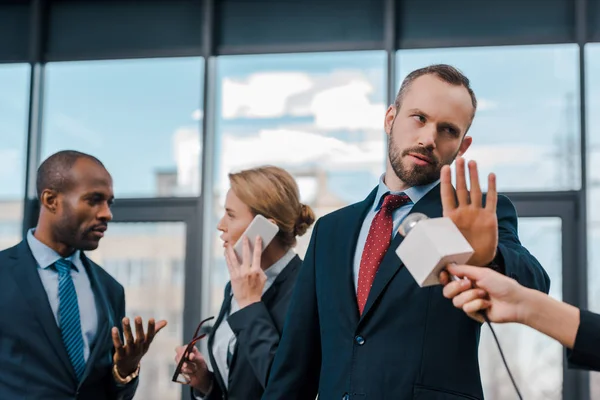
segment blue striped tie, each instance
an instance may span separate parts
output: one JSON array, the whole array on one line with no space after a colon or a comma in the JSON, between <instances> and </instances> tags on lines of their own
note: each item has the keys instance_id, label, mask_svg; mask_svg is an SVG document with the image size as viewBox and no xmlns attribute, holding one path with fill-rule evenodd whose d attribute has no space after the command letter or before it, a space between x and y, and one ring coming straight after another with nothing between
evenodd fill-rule
<instances>
[{"instance_id":1,"label":"blue striped tie","mask_svg":"<svg viewBox=\"0 0 600 400\"><path fill-rule=\"evenodd\" d=\"M69 260L64 259L60 259L54 263L59 275L59 308L58 313L62 339L78 379L81 380L85 369L84 347L77 296L73 281L70 273L72 264Z\"/></svg>"}]
</instances>

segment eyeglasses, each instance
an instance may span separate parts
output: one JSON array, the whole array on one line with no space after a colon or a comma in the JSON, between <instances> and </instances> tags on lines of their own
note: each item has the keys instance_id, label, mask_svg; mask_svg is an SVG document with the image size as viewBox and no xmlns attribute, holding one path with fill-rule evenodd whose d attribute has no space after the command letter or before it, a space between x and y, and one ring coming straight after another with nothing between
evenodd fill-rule
<instances>
[{"instance_id":1,"label":"eyeglasses","mask_svg":"<svg viewBox=\"0 0 600 400\"><path fill-rule=\"evenodd\" d=\"M193 348L198 341L205 337L208 333L199 334L203 325L208 321L214 319L214 316L205 319L201 321L196 330L194 334L193 338L188 344L177 366L171 381L178 383L186 385L190 383L190 379L185 374L181 372L183 365L187 360Z\"/></svg>"}]
</instances>

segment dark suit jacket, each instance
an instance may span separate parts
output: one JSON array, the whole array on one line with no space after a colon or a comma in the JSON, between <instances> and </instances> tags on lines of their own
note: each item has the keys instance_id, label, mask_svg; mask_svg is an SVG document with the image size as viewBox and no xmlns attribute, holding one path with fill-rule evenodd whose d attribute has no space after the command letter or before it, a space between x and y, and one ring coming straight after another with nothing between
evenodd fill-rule
<instances>
[{"instance_id":1,"label":"dark suit jacket","mask_svg":"<svg viewBox=\"0 0 600 400\"><path fill-rule=\"evenodd\" d=\"M213 352L214 334L230 307L231 289L230 283L226 285L224 301L217 320L208 339L209 356L214 369L215 384L207 399L212 400L220 399L237 400L257 400L261 398L268 379L272 363L280 341L280 337L293 290L302 262L299 257L295 256L276 278L273 284L264 294L261 302L250 305L230 315L227 320L237 339L230 366L228 385L226 390L223 380L216 364Z\"/></svg>"},{"instance_id":2,"label":"dark suit jacket","mask_svg":"<svg viewBox=\"0 0 600 400\"><path fill-rule=\"evenodd\" d=\"M600 315L584 310L580 310L580 324L577 333L573 349L568 352L568 359L570 368L582 369L600 371Z\"/></svg>"},{"instance_id":3,"label":"dark suit jacket","mask_svg":"<svg viewBox=\"0 0 600 400\"><path fill-rule=\"evenodd\" d=\"M478 360L478 345L481 325L453 306L451 301L443 297L441 285L420 288L394 252L403 239L396 234L378 270L363 313L359 315L353 278L353 262L357 239L366 213L373 204L376 193L376 188L365 200L323 217L316 223L287 317L284 331L263 400L314 399L318 392L320 399L355 399L434 400L483 399ZM507 197L499 196L497 210L499 230L498 262L502 264L506 273L526 286L549 292L549 278L536 259L520 244L517 234L517 214ZM432 217L442 217L442 207L438 185L413 206L412 212L420 212Z\"/></svg>"},{"instance_id":4,"label":"dark suit jacket","mask_svg":"<svg viewBox=\"0 0 600 400\"><path fill-rule=\"evenodd\" d=\"M16 246L0 252L0 338L0 399L44 399L61 400L74 399L97 400L127 400L133 398L138 382L137 378L126 386L117 387L112 375L113 346L110 331L113 326L121 326L120 322L125 315L125 300L123 287L99 266L82 254L82 260L88 274L95 297L98 316L98 330L90 349L90 354L82 382L78 383L66 351L46 293L37 270L37 264L25 240Z\"/></svg>"}]
</instances>

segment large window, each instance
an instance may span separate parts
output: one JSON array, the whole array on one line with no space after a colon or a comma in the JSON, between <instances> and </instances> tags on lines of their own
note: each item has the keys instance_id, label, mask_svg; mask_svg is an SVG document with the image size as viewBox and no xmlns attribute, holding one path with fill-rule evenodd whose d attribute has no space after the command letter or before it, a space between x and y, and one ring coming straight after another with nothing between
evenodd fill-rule
<instances>
[{"instance_id":1,"label":"large window","mask_svg":"<svg viewBox=\"0 0 600 400\"><path fill-rule=\"evenodd\" d=\"M116 197L190 196L199 194L200 149L199 130L201 114L202 72L203 63L201 58L177 58L173 59L154 59L52 63L47 66L47 83L42 153L43 159L58 150L71 149L87 152L99 158L113 175Z\"/></svg>"},{"instance_id":2,"label":"large window","mask_svg":"<svg viewBox=\"0 0 600 400\"><path fill-rule=\"evenodd\" d=\"M483 177L490 172L497 172L499 189L503 191L542 191L580 189L579 124L579 87L578 46L574 45L561 45L411 50L398 51L398 85L410 71L433 63L446 63L458 67L470 80L478 100L478 110L469 134L473 137L473 144L464 157L478 161Z\"/></svg>"},{"instance_id":3,"label":"large window","mask_svg":"<svg viewBox=\"0 0 600 400\"><path fill-rule=\"evenodd\" d=\"M559 343L530 328L517 324L494 324L494 329L498 337L508 364L524 398L532 400L563 400L562 384L563 380L563 348ZM538 260L543 265L551 280L550 296L562 300L562 255L561 246L562 234L569 234L562 231L561 218L519 218L519 235L522 243ZM484 324L479 348L480 356L480 365L485 397L490 400L512 399L517 397L509 376L506 371L495 342L488 326ZM564 399L569 399L568 394L565 393Z\"/></svg>"},{"instance_id":4,"label":"large window","mask_svg":"<svg viewBox=\"0 0 600 400\"><path fill-rule=\"evenodd\" d=\"M587 131L588 135L587 146L588 161L587 165L588 181L588 250L588 278L589 308L596 312L600 312L600 169L600 115L598 111L600 107L600 44L588 44L585 49L587 77L586 87L587 93ZM591 399L600 398L600 373L591 373Z\"/></svg>"},{"instance_id":5,"label":"large window","mask_svg":"<svg viewBox=\"0 0 600 400\"><path fill-rule=\"evenodd\" d=\"M156 337L149 351L142 360L142 369L146 371L140 381L140 386L136 394L136 398L180 400L183 386L170 382L174 371L173 362L175 354L174 349L182 344L183 330L183 310L184 294L183 279L173 279L173 275L182 275L183 271L179 266L185 258L186 236L186 224L182 222L157 222L135 223L112 222L106 236L97 250L88 253L91 258L98 263L120 283L124 286L126 298L126 315L132 319L138 315L142 317L146 329L148 319L152 317L157 320L166 319L169 324Z\"/></svg>"},{"instance_id":6,"label":"large window","mask_svg":"<svg viewBox=\"0 0 600 400\"><path fill-rule=\"evenodd\" d=\"M228 275L216 224L223 212L224 199L229 186L227 173L245 168L267 164L273 164L285 168L296 177L303 201L311 206L319 216L366 197L384 171L385 147L383 124L386 107L385 98L385 52L347 52L331 53L221 57L218 61L218 111L215 155L215 191L212 224L215 233L209 237L212 247L210 308L212 313L218 313ZM310 236L310 230L299 241L296 251L303 257Z\"/></svg>"},{"instance_id":7,"label":"large window","mask_svg":"<svg viewBox=\"0 0 600 400\"><path fill-rule=\"evenodd\" d=\"M22 217L23 213L22 207L25 185L25 148L27 132L27 120L29 77L30 67L26 64L19 64L15 65L0 65L0 127L0 251L17 243L21 240Z\"/></svg>"}]
</instances>

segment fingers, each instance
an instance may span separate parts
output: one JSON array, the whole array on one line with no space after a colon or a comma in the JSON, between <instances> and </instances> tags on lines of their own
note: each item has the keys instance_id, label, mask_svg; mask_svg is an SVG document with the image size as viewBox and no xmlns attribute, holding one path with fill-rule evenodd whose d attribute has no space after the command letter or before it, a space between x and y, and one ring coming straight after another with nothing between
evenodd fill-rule
<instances>
[{"instance_id":1,"label":"fingers","mask_svg":"<svg viewBox=\"0 0 600 400\"><path fill-rule=\"evenodd\" d=\"M447 271L443 270L444 271L441 271L439 278L440 283L444 286L448 284L450 281L449 275Z\"/></svg>"},{"instance_id":2,"label":"fingers","mask_svg":"<svg viewBox=\"0 0 600 400\"><path fill-rule=\"evenodd\" d=\"M253 254L252 268L261 268L262 243L262 238L259 236L256 237L255 244Z\"/></svg>"},{"instance_id":3,"label":"fingers","mask_svg":"<svg viewBox=\"0 0 600 400\"><path fill-rule=\"evenodd\" d=\"M228 244L225 254L227 266L231 277L237 276L237 272L238 272L240 267L238 259L236 255L232 246Z\"/></svg>"},{"instance_id":4,"label":"fingers","mask_svg":"<svg viewBox=\"0 0 600 400\"><path fill-rule=\"evenodd\" d=\"M442 205L443 207L444 215L457 207L456 202L455 195L452 184L451 179L451 170L450 166L446 165L441 169L441 185L440 189Z\"/></svg>"},{"instance_id":5,"label":"fingers","mask_svg":"<svg viewBox=\"0 0 600 400\"><path fill-rule=\"evenodd\" d=\"M486 204L485 208L491 212L496 213L497 199L496 178L495 174L490 173L488 177L488 190L486 198Z\"/></svg>"},{"instance_id":6,"label":"fingers","mask_svg":"<svg viewBox=\"0 0 600 400\"><path fill-rule=\"evenodd\" d=\"M475 300L482 299L488 296L486 290L475 288L477 289L470 289L459 294L452 299L454 306L462 309L464 305L469 303Z\"/></svg>"},{"instance_id":7,"label":"fingers","mask_svg":"<svg viewBox=\"0 0 600 400\"><path fill-rule=\"evenodd\" d=\"M175 362L178 363L179 363L185 351L187 346L179 346L174 350L176 351Z\"/></svg>"},{"instance_id":8,"label":"fingers","mask_svg":"<svg viewBox=\"0 0 600 400\"><path fill-rule=\"evenodd\" d=\"M462 306L463 311L464 311L469 314L473 314L477 313L481 310L485 310L491 306L491 301L486 299L478 298L467 303Z\"/></svg>"},{"instance_id":9,"label":"fingers","mask_svg":"<svg viewBox=\"0 0 600 400\"><path fill-rule=\"evenodd\" d=\"M480 281L486 274L494 271L488 268L484 268L468 265L460 265L452 264L447 267L448 272L456 276L461 277L465 277L472 281L476 283Z\"/></svg>"},{"instance_id":10,"label":"fingers","mask_svg":"<svg viewBox=\"0 0 600 400\"><path fill-rule=\"evenodd\" d=\"M443 296L449 299L452 299L463 292L472 289L472 283L470 280L462 279L458 281L453 281L447 284L443 289Z\"/></svg>"},{"instance_id":11,"label":"fingers","mask_svg":"<svg viewBox=\"0 0 600 400\"><path fill-rule=\"evenodd\" d=\"M137 316L134 321L135 321L136 338L136 342L138 345L142 345L146 340L146 339L142 322L142 318L139 316Z\"/></svg>"},{"instance_id":12,"label":"fingers","mask_svg":"<svg viewBox=\"0 0 600 400\"><path fill-rule=\"evenodd\" d=\"M117 327L113 327L111 331L111 332L113 343L114 348L116 353L119 358L123 358L125 354L124 347L123 349L123 344L119 335L119 331Z\"/></svg>"},{"instance_id":13,"label":"fingers","mask_svg":"<svg viewBox=\"0 0 600 400\"><path fill-rule=\"evenodd\" d=\"M244 236L243 239L243 257L241 267L242 265L242 269L245 269L250 267L250 256L251 258L250 251L250 245L248 237Z\"/></svg>"},{"instance_id":14,"label":"fingers","mask_svg":"<svg viewBox=\"0 0 600 400\"><path fill-rule=\"evenodd\" d=\"M148 342L151 342L154 336L156 331L155 320L154 318L150 318L148 321Z\"/></svg>"},{"instance_id":15,"label":"fingers","mask_svg":"<svg viewBox=\"0 0 600 400\"><path fill-rule=\"evenodd\" d=\"M465 205L469 204L469 193L467 189L465 174L465 162L464 158L460 157L456 161L456 192L458 200L459 205Z\"/></svg>"},{"instance_id":16,"label":"fingers","mask_svg":"<svg viewBox=\"0 0 600 400\"><path fill-rule=\"evenodd\" d=\"M123 325L123 332L125 339L126 346L130 349L133 347L134 343L133 334L132 332L129 318L125 317L122 321Z\"/></svg>"},{"instance_id":17,"label":"fingers","mask_svg":"<svg viewBox=\"0 0 600 400\"><path fill-rule=\"evenodd\" d=\"M477 163L471 159L468 164L470 179L470 195L471 205L479 208L482 204L482 193L479 181Z\"/></svg>"}]
</instances>

